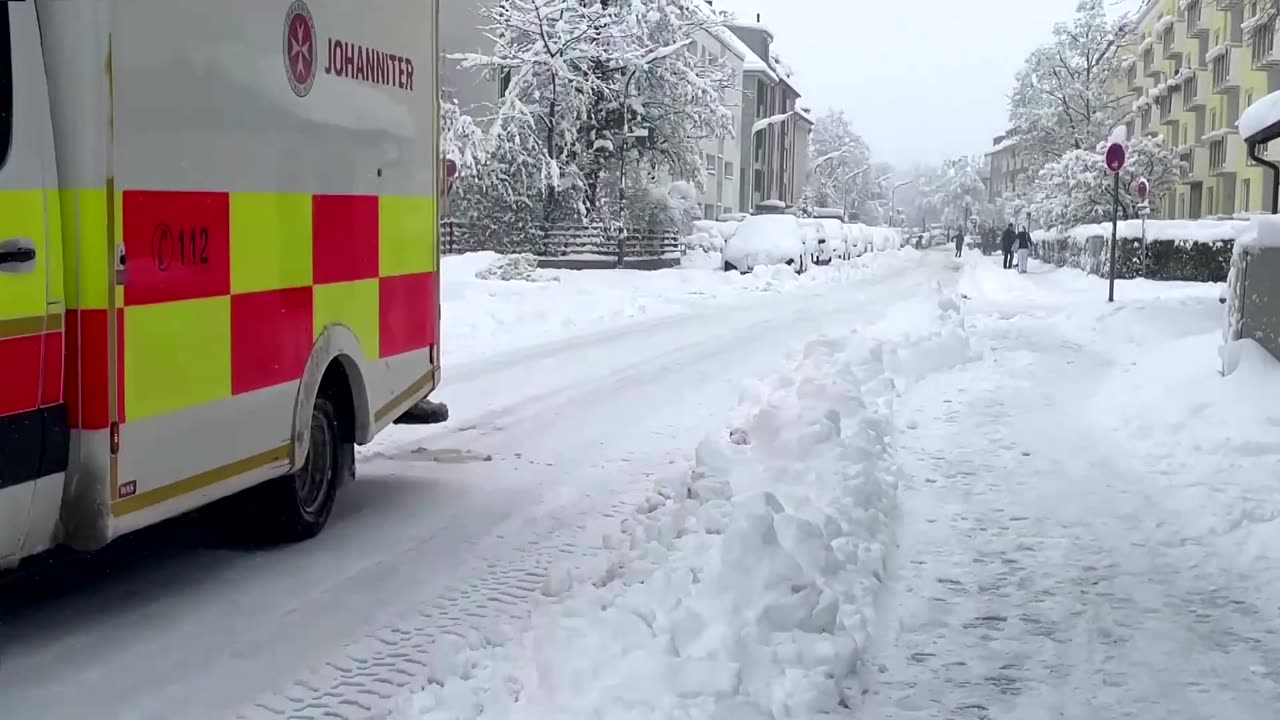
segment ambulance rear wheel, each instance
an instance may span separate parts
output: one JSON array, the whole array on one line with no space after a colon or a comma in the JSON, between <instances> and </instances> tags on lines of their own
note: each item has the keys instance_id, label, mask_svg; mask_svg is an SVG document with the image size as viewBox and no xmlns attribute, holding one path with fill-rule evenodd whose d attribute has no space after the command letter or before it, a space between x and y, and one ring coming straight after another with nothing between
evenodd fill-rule
<instances>
[{"instance_id":1,"label":"ambulance rear wheel","mask_svg":"<svg viewBox=\"0 0 1280 720\"><path fill-rule=\"evenodd\" d=\"M312 538L322 531L333 509L338 488L353 478L355 468L354 443L346 439L351 435L342 425L336 403L329 394L321 394L316 400L311 420L309 448L306 460L296 472L269 482L266 502L268 530L279 542L297 542Z\"/></svg>"}]
</instances>

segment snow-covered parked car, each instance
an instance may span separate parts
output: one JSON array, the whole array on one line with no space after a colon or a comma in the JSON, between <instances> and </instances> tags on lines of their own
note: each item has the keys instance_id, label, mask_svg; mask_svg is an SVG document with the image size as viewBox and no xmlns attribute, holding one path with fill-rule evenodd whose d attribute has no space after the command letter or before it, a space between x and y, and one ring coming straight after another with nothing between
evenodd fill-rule
<instances>
[{"instance_id":1,"label":"snow-covered parked car","mask_svg":"<svg viewBox=\"0 0 1280 720\"><path fill-rule=\"evenodd\" d=\"M806 230L802 227L800 219L791 214L766 214L750 216L740 223L730 239L726 241L722 255L724 270L748 273L761 266L778 265L790 265L798 274L808 270L810 252L806 250L805 240Z\"/></svg>"},{"instance_id":2,"label":"snow-covered parked car","mask_svg":"<svg viewBox=\"0 0 1280 720\"><path fill-rule=\"evenodd\" d=\"M800 220L806 229L806 245L810 251L812 264L822 266L829 265L837 257L846 259L844 233L842 224L838 220L818 218Z\"/></svg>"},{"instance_id":3,"label":"snow-covered parked car","mask_svg":"<svg viewBox=\"0 0 1280 720\"><path fill-rule=\"evenodd\" d=\"M845 224L846 241L851 257L858 257L872 250L874 238L870 228L860 223Z\"/></svg>"},{"instance_id":4,"label":"snow-covered parked car","mask_svg":"<svg viewBox=\"0 0 1280 720\"><path fill-rule=\"evenodd\" d=\"M843 212L837 208L814 208L814 221L822 228L827 253L821 257L822 263L815 259L815 264L829 264L831 258L837 257L847 261L852 256L847 240L847 235L843 222Z\"/></svg>"}]
</instances>

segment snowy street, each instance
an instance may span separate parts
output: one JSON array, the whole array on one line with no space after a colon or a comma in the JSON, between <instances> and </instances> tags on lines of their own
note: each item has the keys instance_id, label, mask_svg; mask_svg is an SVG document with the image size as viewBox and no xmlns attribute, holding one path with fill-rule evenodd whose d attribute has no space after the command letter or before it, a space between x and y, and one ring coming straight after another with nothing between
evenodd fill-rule
<instances>
[{"instance_id":1,"label":"snowy street","mask_svg":"<svg viewBox=\"0 0 1280 720\"><path fill-rule=\"evenodd\" d=\"M1122 281L1109 307L1102 279L1034 263L1028 276L999 270L998 259L940 251L880 253L797 278L786 271L739 275L705 271L538 273L521 280L472 280L493 256L454 257L444 313L457 347L440 394L454 417L438 429L395 427L362 452L358 481L342 495L331 527L314 541L283 549L247 549L213 542L187 522L127 539L103 554L0 585L0 690L7 717L197 718L393 717L399 720L627 718L813 718L940 719L1267 718L1280 697L1280 488L1275 487L1280 371L1271 357L1243 346L1230 377L1219 375L1222 311L1216 284Z\"/></svg>"},{"instance_id":2,"label":"snowy street","mask_svg":"<svg viewBox=\"0 0 1280 720\"><path fill-rule=\"evenodd\" d=\"M870 322L947 273L940 261L908 251L796 277L788 271L745 276L706 271L552 273L560 282L467 282L468 258L450 259L445 271L445 382L438 397L449 403L454 417L440 429L392 428L363 453L358 480L342 494L329 529L312 543L264 551L219 547L181 528L161 537L127 538L98 560L3 591L0 609L0 690L7 717L82 717L90 705L105 718L226 717L239 711L252 718L283 712L364 718L426 680L437 637L491 634L526 613L553 563L591 556L601 536L589 525L623 513L644 499L658 477L686 477L697 439L721 425L746 381L778 371L786 354L817 334ZM512 337L525 341L523 351L498 342Z\"/></svg>"}]
</instances>

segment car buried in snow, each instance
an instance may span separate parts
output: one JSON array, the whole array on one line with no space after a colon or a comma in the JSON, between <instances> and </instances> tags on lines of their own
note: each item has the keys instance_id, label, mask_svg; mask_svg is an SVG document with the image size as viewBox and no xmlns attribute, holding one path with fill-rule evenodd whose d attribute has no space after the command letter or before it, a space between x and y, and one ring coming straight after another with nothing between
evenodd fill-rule
<instances>
[{"instance_id":1,"label":"car buried in snow","mask_svg":"<svg viewBox=\"0 0 1280 720\"><path fill-rule=\"evenodd\" d=\"M801 220L792 214L778 213L749 216L739 224L732 236L725 241L722 257L724 270L750 273L757 267L777 265L788 265L799 274L808 270L810 252L806 246L805 236L808 231L801 225Z\"/></svg>"}]
</instances>

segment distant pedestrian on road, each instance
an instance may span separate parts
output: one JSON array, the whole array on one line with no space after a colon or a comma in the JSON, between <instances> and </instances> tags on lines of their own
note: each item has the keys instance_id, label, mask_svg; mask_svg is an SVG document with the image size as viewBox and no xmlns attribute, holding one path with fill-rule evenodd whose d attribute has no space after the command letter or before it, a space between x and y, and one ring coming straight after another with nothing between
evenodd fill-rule
<instances>
[{"instance_id":1,"label":"distant pedestrian on road","mask_svg":"<svg viewBox=\"0 0 1280 720\"><path fill-rule=\"evenodd\" d=\"M1017 258L1018 272L1022 274L1027 273L1028 262L1031 250L1031 236L1025 225L1017 235Z\"/></svg>"},{"instance_id":2,"label":"distant pedestrian on road","mask_svg":"<svg viewBox=\"0 0 1280 720\"><path fill-rule=\"evenodd\" d=\"M1017 239L1017 235L1013 223L1009 223L1002 234L1001 240L1003 256L1002 261L1003 265L1003 269L1012 269L1014 266L1014 246Z\"/></svg>"},{"instance_id":3,"label":"distant pedestrian on road","mask_svg":"<svg viewBox=\"0 0 1280 720\"><path fill-rule=\"evenodd\" d=\"M957 258L961 258L962 254L964 239L964 235L963 230L958 230L954 237L954 241L956 249L955 256Z\"/></svg>"}]
</instances>

